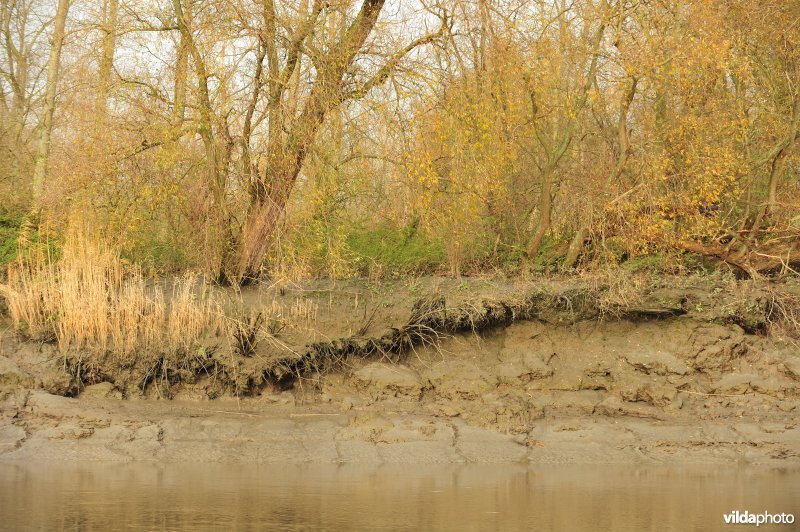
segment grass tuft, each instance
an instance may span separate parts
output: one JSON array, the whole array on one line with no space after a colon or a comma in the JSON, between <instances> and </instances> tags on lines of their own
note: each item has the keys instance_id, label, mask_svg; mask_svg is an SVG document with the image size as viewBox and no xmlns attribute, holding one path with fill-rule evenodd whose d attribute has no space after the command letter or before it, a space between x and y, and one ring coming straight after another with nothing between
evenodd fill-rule
<instances>
[{"instance_id":1,"label":"grass tuft","mask_svg":"<svg viewBox=\"0 0 800 532\"><path fill-rule=\"evenodd\" d=\"M170 291L164 284L149 281L138 267L121 260L120 255L103 243L89 238L81 232L69 231L61 255L57 260L34 249L26 252L9 265L7 283L0 285L0 296L5 297L15 331L32 340L57 343L61 352L84 349L126 357L134 357L139 353L187 353L194 349L198 340L208 334L217 334L222 330L221 307L195 275L188 274L174 282Z\"/></svg>"}]
</instances>

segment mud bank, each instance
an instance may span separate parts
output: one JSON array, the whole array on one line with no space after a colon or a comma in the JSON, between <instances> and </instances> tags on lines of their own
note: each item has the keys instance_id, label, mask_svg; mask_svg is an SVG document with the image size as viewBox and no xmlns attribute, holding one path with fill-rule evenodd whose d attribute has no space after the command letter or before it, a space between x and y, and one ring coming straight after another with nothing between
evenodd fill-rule
<instances>
[{"instance_id":1,"label":"mud bank","mask_svg":"<svg viewBox=\"0 0 800 532\"><path fill-rule=\"evenodd\" d=\"M427 285L388 285L378 289L358 284L254 292L248 296L253 309L286 297L312 301L317 309L313 323L275 334L247 356L211 354L222 370L192 373L140 385L87 356L83 375L94 375L99 382L83 381L77 399L49 394L70 389L62 384L75 376L66 358L51 346L20 344L8 334L3 336L0 378L3 387L0 420L0 461L77 460L196 462L333 463L667 463L694 462L800 463L800 357L794 345L765 335L775 294L740 283L699 288L666 281L625 306L605 301L587 287L561 286L542 291L540 286L426 280ZM371 338L400 338L411 326L424 327L425 335L398 348L334 354L336 363L298 366L273 379L267 371L305 358L308 345L370 345ZM448 301L428 308L420 320L420 292L426 301ZM531 293L556 295L530 306ZM471 322L458 321L467 313Z\"/></svg>"}]
</instances>

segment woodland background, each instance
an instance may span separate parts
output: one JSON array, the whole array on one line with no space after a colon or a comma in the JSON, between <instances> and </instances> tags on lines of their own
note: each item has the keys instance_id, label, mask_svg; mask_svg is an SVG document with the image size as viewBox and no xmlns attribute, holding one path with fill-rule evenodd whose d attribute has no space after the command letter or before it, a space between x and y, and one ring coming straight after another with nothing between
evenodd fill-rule
<instances>
[{"instance_id":1,"label":"woodland background","mask_svg":"<svg viewBox=\"0 0 800 532\"><path fill-rule=\"evenodd\" d=\"M0 0L0 262L7 262L38 242L57 255L67 227L82 227L152 274L198 271L225 283L246 283L265 276L337 278L392 273L461 273L589 269L608 263L678 272L725 263L742 276L794 272L800 259L800 2L781 0L228 0L39 0Z\"/></svg>"}]
</instances>

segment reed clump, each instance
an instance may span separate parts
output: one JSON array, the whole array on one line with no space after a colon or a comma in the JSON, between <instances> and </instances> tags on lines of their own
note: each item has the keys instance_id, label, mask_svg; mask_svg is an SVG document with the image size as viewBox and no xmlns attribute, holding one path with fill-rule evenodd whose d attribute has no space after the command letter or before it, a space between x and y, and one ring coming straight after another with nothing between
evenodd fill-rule
<instances>
[{"instance_id":1,"label":"reed clump","mask_svg":"<svg viewBox=\"0 0 800 532\"><path fill-rule=\"evenodd\" d=\"M28 250L9 266L7 283L0 285L0 295L6 299L9 313L16 331L26 339L57 343L60 351L86 350L123 357L133 357L140 353L179 354L191 352L202 337L220 334L224 329L221 307L211 291L194 275L188 274L170 283L152 281L146 278L140 268L124 261L116 251L102 241L77 231L67 233L61 256L57 258L40 250Z\"/></svg>"}]
</instances>

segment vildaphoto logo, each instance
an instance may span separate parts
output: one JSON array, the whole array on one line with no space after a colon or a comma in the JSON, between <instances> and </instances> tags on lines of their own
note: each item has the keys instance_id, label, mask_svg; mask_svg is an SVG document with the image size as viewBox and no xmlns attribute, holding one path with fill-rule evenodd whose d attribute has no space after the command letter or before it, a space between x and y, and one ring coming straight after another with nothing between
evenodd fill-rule
<instances>
[{"instance_id":1,"label":"vildaphoto logo","mask_svg":"<svg viewBox=\"0 0 800 532\"><path fill-rule=\"evenodd\" d=\"M752 513L748 511L735 511L723 515L725 524L754 524L758 526L766 524L794 524L795 518L793 514L787 513L771 514L767 512L757 513Z\"/></svg>"}]
</instances>

